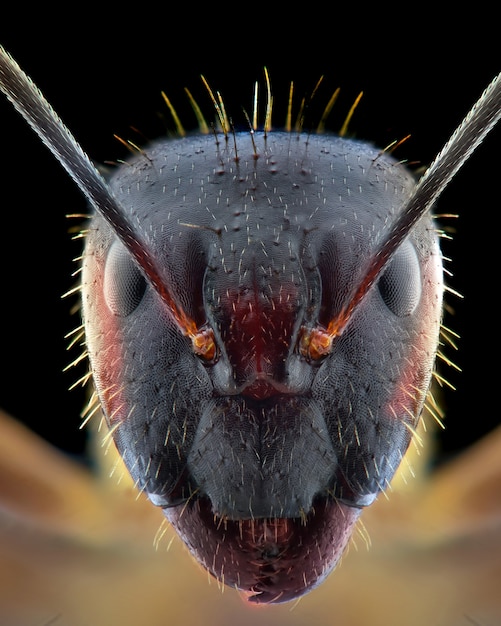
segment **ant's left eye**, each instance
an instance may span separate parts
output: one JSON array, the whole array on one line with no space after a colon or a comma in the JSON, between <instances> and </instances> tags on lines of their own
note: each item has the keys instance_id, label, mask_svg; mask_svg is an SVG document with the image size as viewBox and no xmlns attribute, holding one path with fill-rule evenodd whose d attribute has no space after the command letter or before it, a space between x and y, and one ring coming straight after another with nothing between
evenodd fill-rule
<instances>
[{"instance_id":1,"label":"ant's left eye","mask_svg":"<svg viewBox=\"0 0 501 626\"><path fill-rule=\"evenodd\" d=\"M418 257L415 248L407 238L396 252L378 283L379 292L384 302L391 312L400 317L411 315L419 302L421 295L421 274Z\"/></svg>"},{"instance_id":2,"label":"ant's left eye","mask_svg":"<svg viewBox=\"0 0 501 626\"><path fill-rule=\"evenodd\" d=\"M120 317L125 317L134 311L141 301L146 289L146 280L129 253L121 243L117 240L112 244L107 257L104 276L104 294L106 302L111 312Z\"/></svg>"}]
</instances>

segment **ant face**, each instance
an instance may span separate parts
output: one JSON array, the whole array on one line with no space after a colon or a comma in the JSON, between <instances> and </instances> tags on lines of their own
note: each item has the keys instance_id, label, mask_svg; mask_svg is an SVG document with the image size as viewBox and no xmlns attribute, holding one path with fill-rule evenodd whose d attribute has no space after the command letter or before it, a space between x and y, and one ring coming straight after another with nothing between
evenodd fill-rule
<instances>
[{"instance_id":1,"label":"ant face","mask_svg":"<svg viewBox=\"0 0 501 626\"><path fill-rule=\"evenodd\" d=\"M290 600L315 585L336 565L362 507L369 505L392 479L419 419L430 381L440 327L442 288L441 261L434 224L429 217L419 222L393 256L390 263L353 313L341 333L320 344L370 272L381 246L415 187L414 177L393 159L368 145L336 137L273 132L268 136L237 133L234 144L217 145L211 135L157 143L114 173L108 184L131 222L138 225L138 239L148 241L168 295L168 303L146 280L125 248L99 214L89 224L84 260L82 292L89 354L99 397L118 448L134 480L175 525L199 560L217 577L254 594L258 602ZM200 337L213 345L202 353L192 337ZM176 302L176 316L170 313L169 302Z\"/></svg>"}]
</instances>

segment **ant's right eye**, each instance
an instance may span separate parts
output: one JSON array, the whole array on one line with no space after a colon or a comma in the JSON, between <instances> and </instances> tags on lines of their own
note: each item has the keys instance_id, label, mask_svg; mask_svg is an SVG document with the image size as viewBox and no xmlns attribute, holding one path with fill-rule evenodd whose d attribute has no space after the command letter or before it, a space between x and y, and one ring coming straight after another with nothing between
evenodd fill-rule
<instances>
[{"instance_id":1,"label":"ant's right eye","mask_svg":"<svg viewBox=\"0 0 501 626\"><path fill-rule=\"evenodd\" d=\"M106 262L104 277L104 294L106 302L111 312L117 316L121 317L125 317L132 313L140 303L144 295L146 288L146 280L129 253L122 244L117 240L111 246L109 250Z\"/></svg>"},{"instance_id":2,"label":"ant's right eye","mask_svg":"<svg viewBox=\"0 0 501 626\"><path fill-rule=\"evenodd\" d=\"M378 285L379 291L387 307L398 317L404 317L412 314L419 302L421 295L421 274L418 257L415 248L409 240L405 240L395 253L388 266L379 280Z\"/></svg>"}]
</instances>

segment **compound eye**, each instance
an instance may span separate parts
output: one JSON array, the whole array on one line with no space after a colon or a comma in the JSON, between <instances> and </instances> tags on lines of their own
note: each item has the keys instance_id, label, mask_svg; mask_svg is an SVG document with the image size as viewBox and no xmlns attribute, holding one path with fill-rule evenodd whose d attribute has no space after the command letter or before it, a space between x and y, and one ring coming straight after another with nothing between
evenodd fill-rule
<instances>
[{"instance_id":1,"label":"compound eye","mask_svg":"<svg viewBox=\"0 0 501 626\"><path fill-rule=\"evenodd\" d=\"M387 307L398 317L404 317L412 314L419 302L421 295L421 274L419 262L415 248L407 238L392 257L388 267L379 280L378 285L380 294Z\"/></svg>"},{"instance_id":2,"label":"compound eye","mask_svg":"<svg viewBox=\"0 0 501 626\"><path fill-rule=\"evenodd\" d=\"M143 298L146 288L146 280L134 261L123 245L117 240L110 247L106 261L104 280L104 296L107 304L111 312L117 316L121 317L125 317L132 313L137 307Z\"/></svg>"}]
</instances>

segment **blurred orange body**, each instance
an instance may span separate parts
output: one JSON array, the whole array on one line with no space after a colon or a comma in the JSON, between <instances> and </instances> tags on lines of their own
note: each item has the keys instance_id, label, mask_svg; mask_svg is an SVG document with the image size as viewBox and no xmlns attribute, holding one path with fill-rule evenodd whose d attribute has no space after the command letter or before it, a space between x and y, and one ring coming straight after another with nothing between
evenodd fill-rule
<instances>
[{"instance_id":1,"label":"blurred orange body","mask_svg":"<svg viewBox=\"0 0 501 626\"><path fill-rule=\"evenodd\" d=\"M264 607L249 606L235 590L220 588L191 558L158 511L129 485L117 486L117 480L93 475L65 457L6 415L1 413L0 466L0 623L12 626L54 625L61 626L103 626L108 624L162 626L168 623L253 626L259 624L298 626L308 623L323 626L334 624L383 626L452 626L473 624L492 626L501 622L501 489L501 429L494 432L436 474L411 480L407 487L400 489L398 479L388 499L382 497L362 515L364 528L355 536L339 568L319 588L295 604Z\"/></svg>"}]
</instances>

